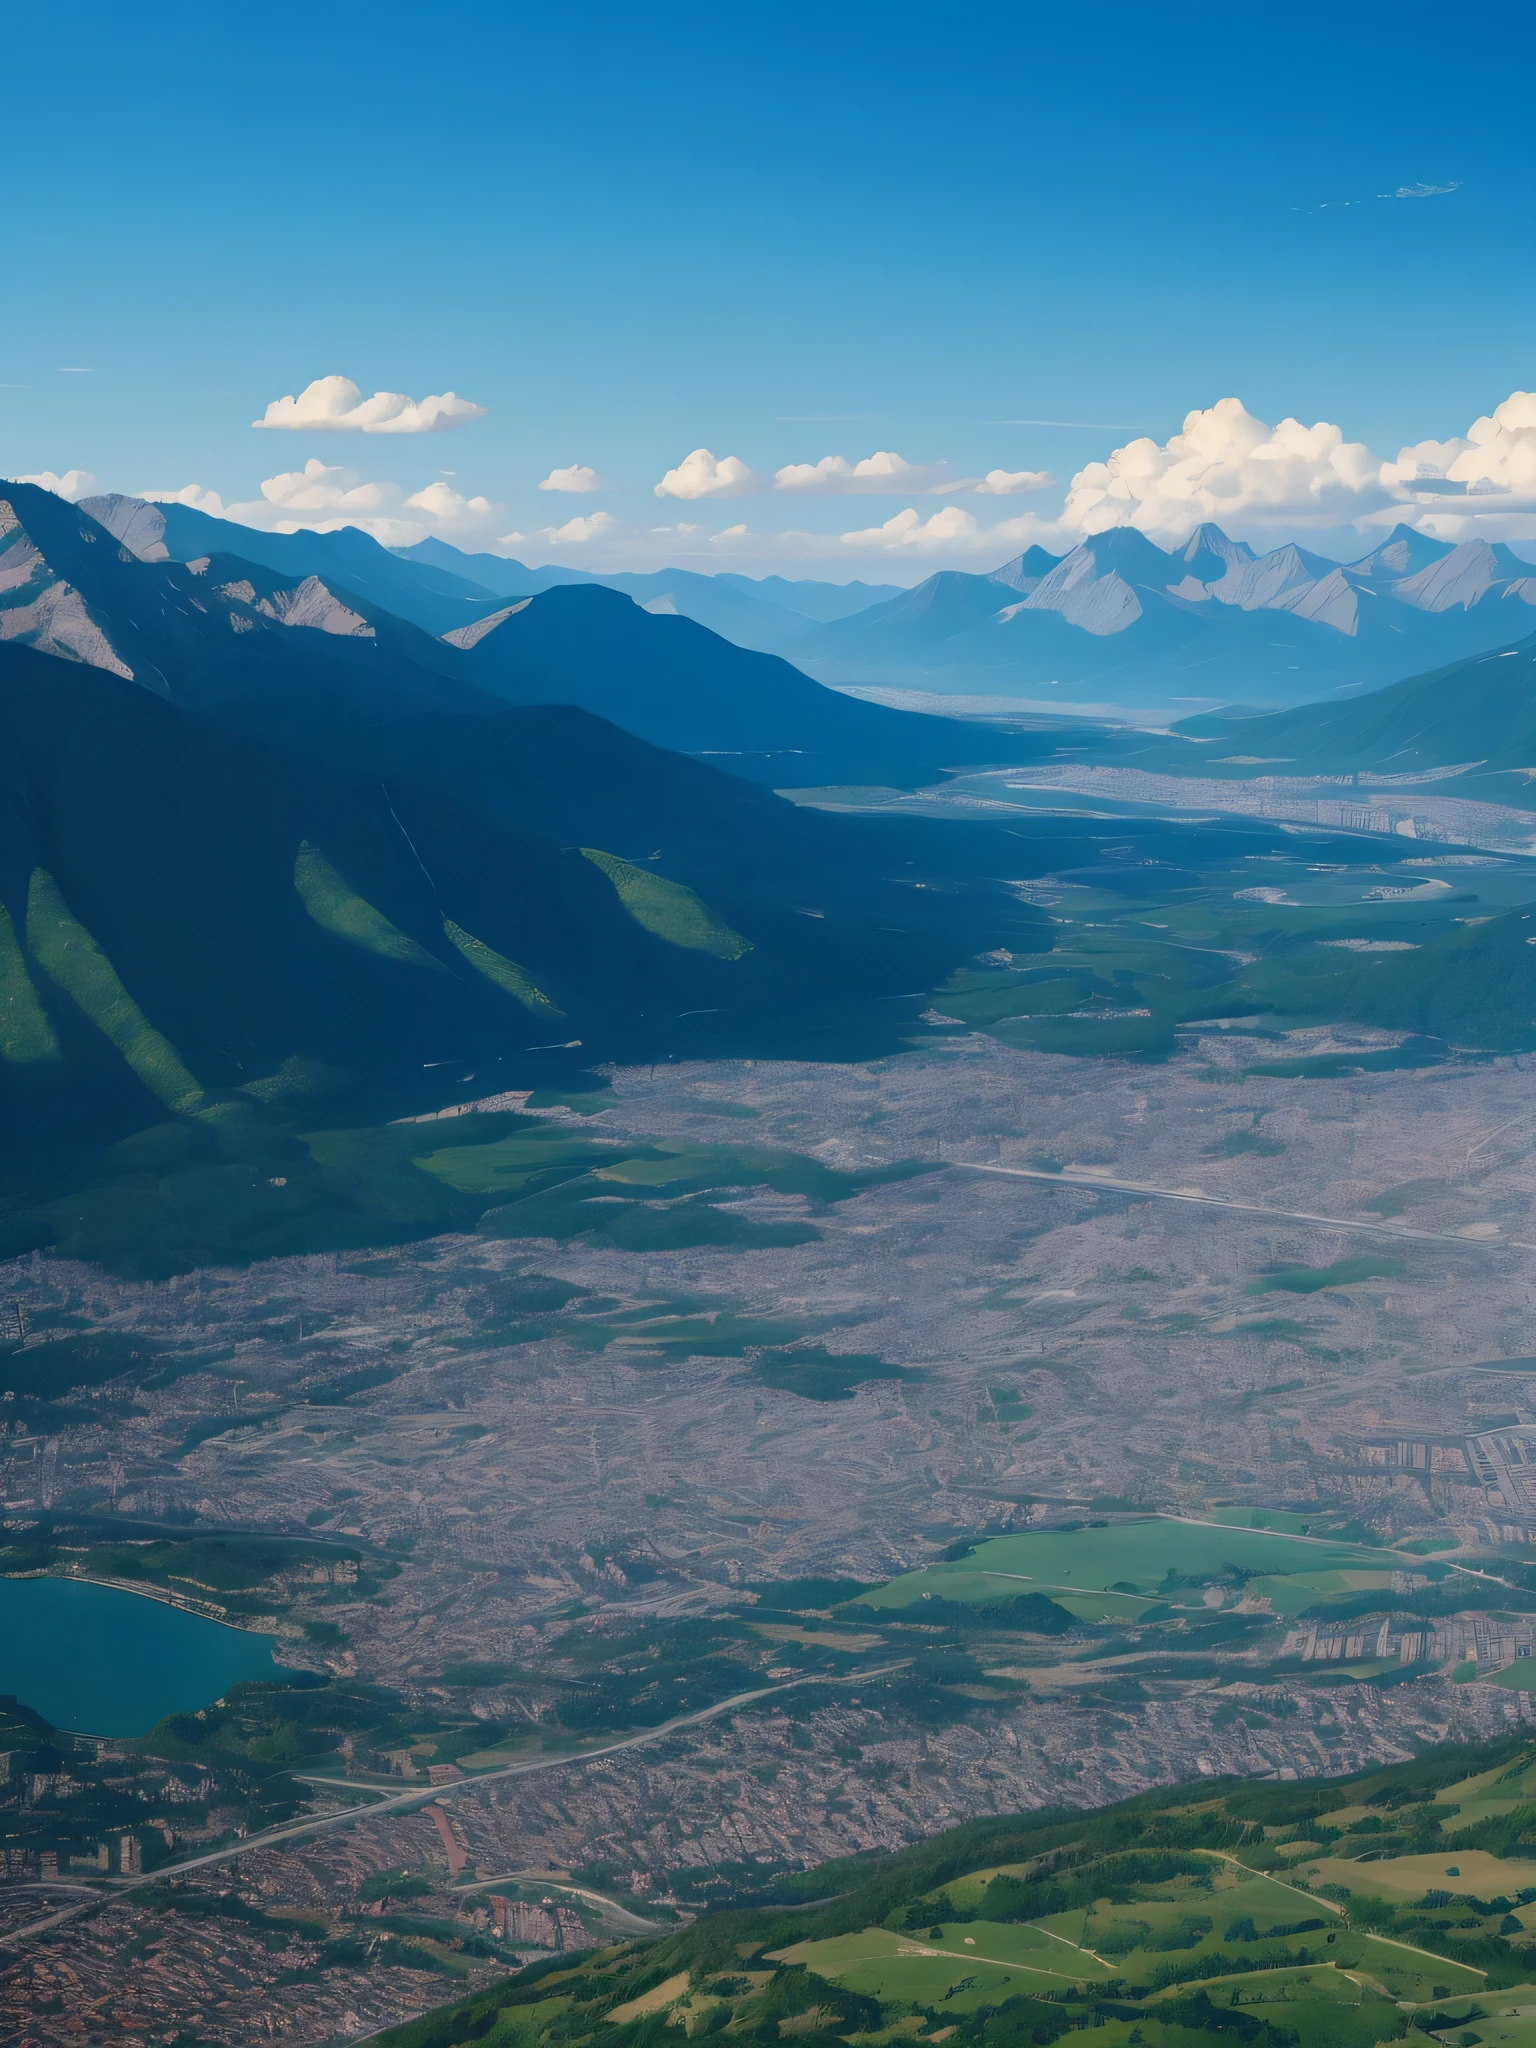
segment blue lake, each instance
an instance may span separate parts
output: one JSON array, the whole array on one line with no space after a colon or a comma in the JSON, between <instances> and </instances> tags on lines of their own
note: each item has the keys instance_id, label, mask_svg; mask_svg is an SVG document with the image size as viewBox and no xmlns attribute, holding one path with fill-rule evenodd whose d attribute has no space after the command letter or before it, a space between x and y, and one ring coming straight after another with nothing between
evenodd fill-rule
<instances>
[{"instance_id":1,"label":"blue lake","mask_svg":"<svg viewBox=\"0 0 1536 2048\"><path fill-rule=\"evenodd\" d=\"M106 1736L142 1735L167 1713L205 1707L239 1680L283 1678L284 1669L273 1661L273 1639L214 1622L147 1597L97 1585L52 1578L0 1579L0 1693L12 1694L59 1727Z\"/></svg>"}]
</instances>

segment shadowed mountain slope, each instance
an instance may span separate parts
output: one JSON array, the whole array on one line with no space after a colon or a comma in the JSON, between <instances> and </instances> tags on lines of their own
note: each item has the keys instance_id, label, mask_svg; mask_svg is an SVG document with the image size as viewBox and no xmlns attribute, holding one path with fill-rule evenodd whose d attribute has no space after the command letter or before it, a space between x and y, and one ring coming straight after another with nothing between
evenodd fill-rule
<instances>
[{"instance_id":1,"label":"shadowed mountain slope","mask_svg":"<svg viewBox=\"0 0 1536 2048\"><path fill-rule=\"evenodd\" d=\"M1209 716L1185 721L1178 730L1202 742L1198 755L1182 745L1173 758L1184 772L1242 775L1260 771L1291 775L1360 773L1419 777L1439 768L1469 768L1527 780L1536 758L1536 633L1513 646L1476 656L1400 682L1345 704L1316 704L1264 717L1232 718ZM1241 764L1206 758L1223 752L1221 740L1242 745Z\"/></svg>"},{"instance_id":2,"label":"shadowed mountain slope","mask_svg":"<svg viewBox=\"0 0 1536 2048\"><path fill-rule=\"evenodd\" d=\"M843 1057L898 1047L921 1000L892 1004L990 945L1048 944L1047 928L992 879L1019 868L1021 850L992 828L808 812L705 764L653 747L574 705L510 706L424 664L463 668L463 656L314 582L284 586L247 563L149 564L127 558L73 506L17 492L0 544L0 1045L0 1103L14 1188L159 1119L243 1128L269 1111L368 1121L511 1085L581 1061L737 1053ZM590 593L642 620L625 599Z\"/></svg>"},{"instance_id":3,"label":"shadowed mountain slope","mask_svg":"<svg viewBox=\"0 0 1536 2048\"><path fill-rule=\"evenodd\" d=\"M336 743L340 734L435 709L486 712L506 703L574 703L659 746L716 758L735 773L776 787L856 782L911 786L936 779L947 767L1028 761L1054 744L1039 735L1002 733L862 702L816 683L785 661L741 649L682 616L653 615L602 585L562 586L510 605L475 606L470 621L437 637L338 576L300 569L315 540L364 543L390 569L415 573L362 535L276 537L302 544L286 569L228 553L150 560L157 509L126 499L103 505L127 538L103 529L87 512L32 486L5 487L22 546L37 558L25 593L52 617L76 614L98 657L176 701L284 742ZM10 635L34 641L47 622L12 608ZM204 521L225 542L245 535L227 522Z\"/></svg>"}]
</instances>

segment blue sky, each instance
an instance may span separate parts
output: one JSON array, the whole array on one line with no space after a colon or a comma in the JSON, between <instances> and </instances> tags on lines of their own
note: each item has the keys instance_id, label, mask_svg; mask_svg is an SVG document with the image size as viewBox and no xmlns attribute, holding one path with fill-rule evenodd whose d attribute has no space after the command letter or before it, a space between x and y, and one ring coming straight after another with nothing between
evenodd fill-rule
<instances>
[{"instance_id":1,"label":"blue sky","mask_svg":"<svg viewBox=\"0 0 1536 2048\"><path fill-rule=\"evenodd\" d=\"M1140 434L1164 444L1190 411L1236 396L1259 422L1329 422L1385 460L1405 444L1456 436L1536 378L1536 277L1524 251L1536 180L1524 87L1536 44L1528 8L1363 4L1256 9L886 5L536 9L521 5L110 8L88 1L7 21L7 307L0 333L0 468L11 474L89 470L109 489L202 487L265 518L359 516L395 538L414 527L540 559L734 566L912 581L946 558L979 567L993 535L1060 534L1064 488L1077 471ZM486 412L442 433L252 432L268 403L330 374L414 399L454 391ZM1305 494L1310 450L1268 526L1238 486L1233 523L1254 538L1296 530L1345 552L1381 488ZM917 473L821 491L773 489L780 468L895 450ZM732 494L657 498L654 485L699 448L742 463L757 482ZM259 487L312 461L350 473L277 492ZM538 492L538 480L582 465L602 488ZM1515 492L1493 533L1536 533ZM948 489L991 474L1057 483Z\"/></svg>"}]
</instances>

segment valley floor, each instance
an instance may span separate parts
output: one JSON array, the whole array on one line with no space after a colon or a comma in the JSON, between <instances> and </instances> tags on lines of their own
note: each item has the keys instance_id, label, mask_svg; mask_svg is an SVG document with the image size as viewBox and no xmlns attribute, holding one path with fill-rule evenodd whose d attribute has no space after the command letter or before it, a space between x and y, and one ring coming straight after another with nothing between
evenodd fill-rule
<instances>
[{"instance_id":1,"label":"valley floor","mask_svg":"<svg viewBox=\"0 0 1536 2048\"><path fill-rule=\"evenodd\" d=\"M150 2042L181 2025L230 2044L362 2034L506 1965L448 1948L436 1977L346 1933L369 1875L419 1870L426 1918L462 1926L471 1875L608 1869L632 1912L706 1904L728 1880L912 1840L966 1816L1103 1800L1194 1774L1310 1776L1531 1720L1513 1626L1490 1634L1477 1581L1437 1570L1459 1559L1521 1589L1536 1522L1536 1361L1529 1356L1536 1258L1536 1122L1521 1058L1311 1079L1252 1073L1254 1041L1227 1025L1163 1065L1025 1054L961 1031L858 1069L744 1063L616 1072L611 1092L552 1113L573 1131L644 1139L658 1152L657 1215L670 1203L666 1147L725 1144L804 1152L834 1168L922 1167L832 1202L763 1190L726 1202L732 1213L809 1227L803 1244L639 1250L482 1233L351 1258L310 1257L144 1285L33 1257L0 1276L37 1338L64 1317L184 1352L190 1371L138 1391L121 1416L6 1431L0 1461L10 1539L66 1511L156 1528L311 1534L364 1559L280 1573L260 1589L282 1661L485 1721L490 1748L439 1771L438 1801L269 1850L252 1847L188 1877L197 1892L324 1924L298 1951L252 1924L192 1917L122 1896L7 1949L0 2005L22 2041ZM575 1638L660 1641L808 1574L873 1583L935 1563L961 1538L1157 1511L1202 1520L1249 1505L1357 1527L1356 1542L1403 1544L1376 1583L1376 1612L1435 1597L1444 1617L1380 1650L1377 1623L1300 1621L1231 1585L1205 1604L1240 1627L1214 1660L1134 1602L1147 1624L998 1653L935 1714L860 1688L849 1671L887 1660L888 1640L773 1616L752 1635L764 1687L814 1673L827 1642L850 1651L839 1687L796 1690L622 1755L476 1787L595 1665ZM8 1925L31 1925L69 1897L4 1887ZM539 1326L507 1321L507 1293L559 1282ZM1094 1177L1256 1204L1222 1210L1093 1185ZM1369 1049L1381 1034L1307 1032L1288 1051ZM564 1939L593 1941L611 1921L581 1901ZM342 1747L329 1772L393 1790ZM958 1171L963 1165L1018 1166L1043 1179ZM1340 1218L1326 1225L1256 1213L1263 1207ZM1071 1610L1112 1621L1113 1596ZM199 1848L181 1833L166 1871Z\"/></svg>"}]
</instances>

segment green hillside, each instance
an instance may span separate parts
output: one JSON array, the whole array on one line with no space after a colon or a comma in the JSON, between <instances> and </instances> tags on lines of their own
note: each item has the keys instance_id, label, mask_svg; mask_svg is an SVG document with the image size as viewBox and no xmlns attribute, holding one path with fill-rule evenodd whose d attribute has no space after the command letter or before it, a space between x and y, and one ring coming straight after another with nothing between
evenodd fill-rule
<instances>
[{"instance_id":1,"label":"green hillside","mask_svg":"<svg viewBox=\"0 0 1536 2048\"><path fill-rule=\"evenodd\" d=\"M1468 764L1510 774L1502 802L1516 802L1522 774L1536 759L1536 636L1528 635L1504 649L1467 658L1340 703L1325 701L1261 717L1210 714L1184 721L1177 730L1201 744L1162 741L1147 749L1145 763L1171 772L1243 779L1261 771L1296 776L1373 771L1401 776ZM1516 631L1526 621L1511 619Z\"/></svg>"},{"instance_id":2,"label":"green hillside","mask_svg":"<svg viewBox=\"0 0 1536 2048\"><path fill-rule=\"evenodd\" d=\"M1212 2036L1248 2048L1361 2048L1427 2033L1457 2048L1528 2043L1536 1997L1536 1748L1526 1736L1475 1748L1433 1750L1417 1762L1297 1784L1201 1780L1086 1813L1056 1811L971 1822L894 1854L853 1857L766 1888L763 1908L706 1914L678 1933L540 1963L486 1992L384 2034L388 2048L450 2048L470 2040L537 2048L650 2048L700 2034L759 2044L794 2039L815 2048L950 2041L960 2048L1046 2048L1069 2031L1087 2035L1094 2048L1197 2048Z\"/></svg>"}]
</instances>

